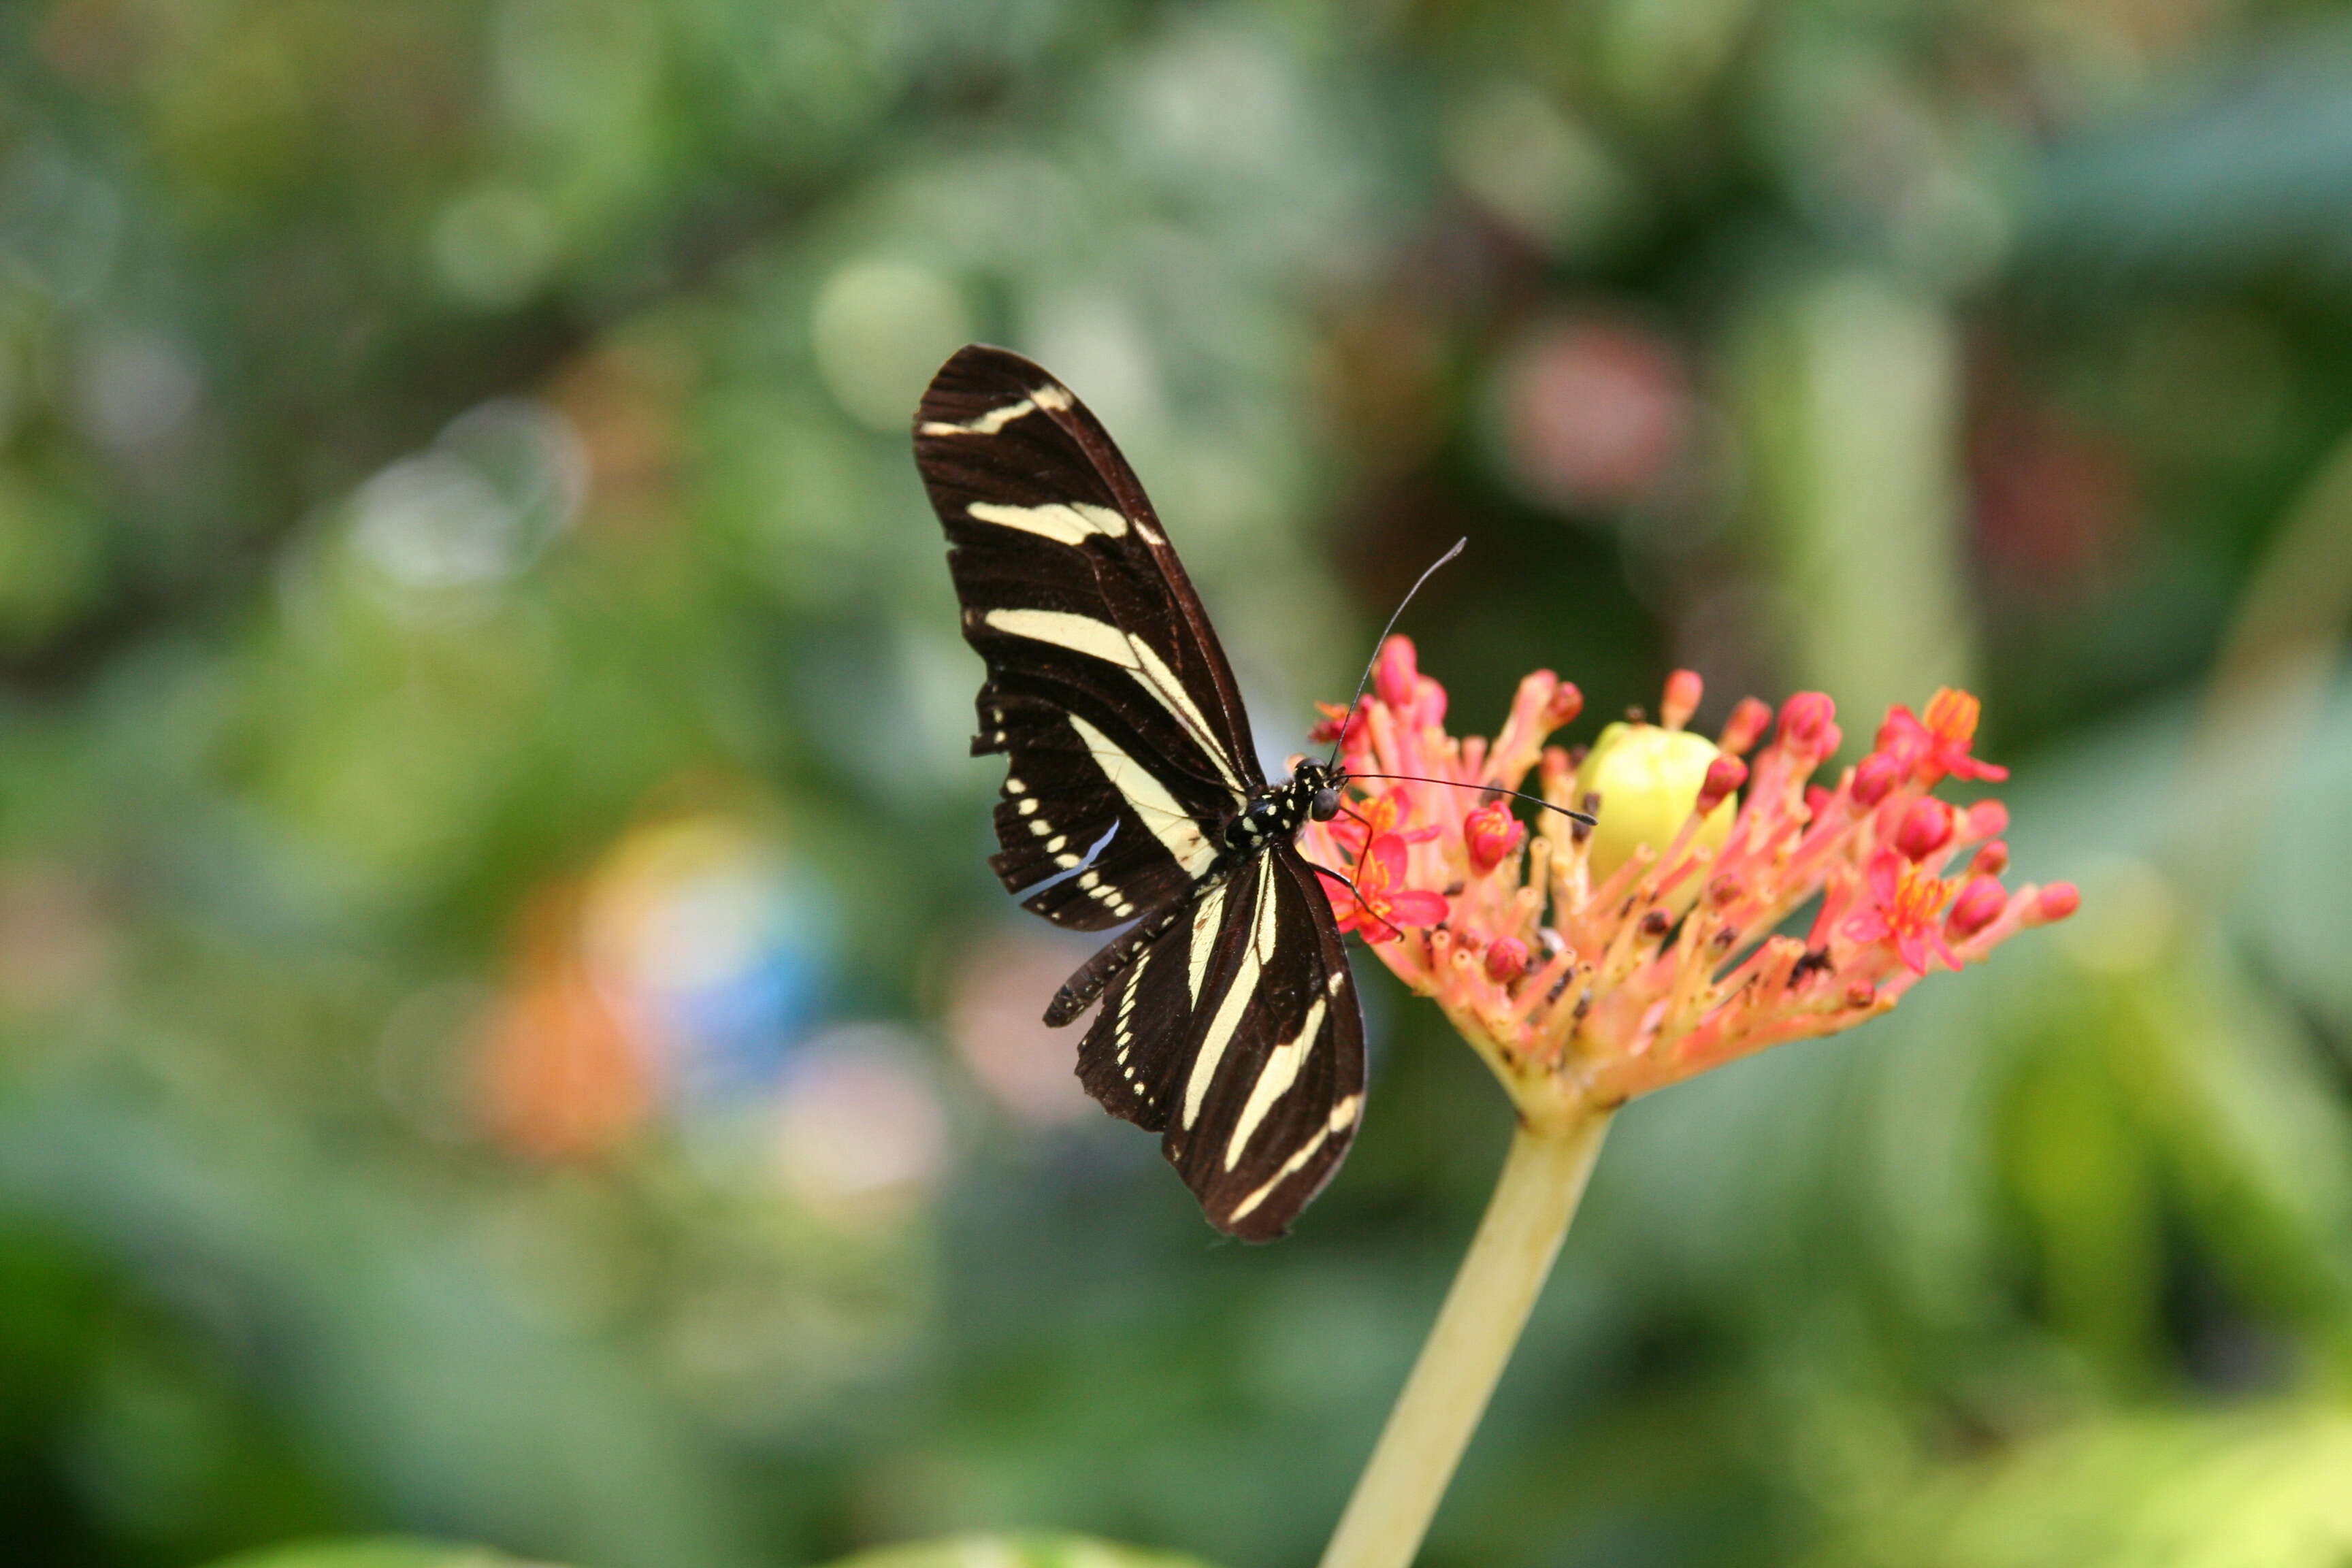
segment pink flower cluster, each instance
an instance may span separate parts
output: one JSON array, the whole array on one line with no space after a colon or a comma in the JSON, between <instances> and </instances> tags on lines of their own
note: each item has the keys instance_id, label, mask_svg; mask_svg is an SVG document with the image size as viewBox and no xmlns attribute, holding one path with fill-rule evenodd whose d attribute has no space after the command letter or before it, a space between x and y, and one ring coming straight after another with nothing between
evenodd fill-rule
<instances>
[{"instance_id":1,"label":"pink flower cluster","mask_svg":"<svg viewBox=\"0 0 2352 1568\"><path fill-rule=\"evenodd\" d=\"M1301 840L1310 859L1349 871L1354 889L1326 880L1343 925L1360 931L1392 972L1438 1004L1537 1122L1612 1105L1786 1040L1838 1032L1885 1011L1929 971L1980 962L2018 931L2067 917L2080 901L2072 885L2005 887L2007 811L1993 799L1956 806L1931 793L1943 779L2000 780L2006 772L1969 755L1980 705L1966 692L1940 690L1921 713L1893 708L1868 754L1825 786L1811 780L1843 740L1829 697L1801 692L1773 712L1752 697L1736 706L1714 746L1682 732L1702 693L1698 676L1679 670L1668 681L1658 725L1634 723L1603 742L1681 757L1684 773L1628 772L1632 779L1689 777L1670 801L1610 798L1578 784L1578 758L1545 742L1582 709L1580 691L1547 670L1528 675L1494 740L1447 734L1445 689L1418 670L1412 643L1397 636L1382 647L1371 691L1352 714L1329 709L1323 739L1346 731L1342 761L1351 774L1413 774L1440 784L1355 778L1345 814ZM1519 789L1532 773L1550 804L1600 814L1601 833L1549 812L1529 831L1496 791ZM1612 809L1673 825L1665 842L1610 847L1616 864L1595 864ZM1807 935L1774 934L1792 913L1818 900Z\"/></svg>"}]
</instances>

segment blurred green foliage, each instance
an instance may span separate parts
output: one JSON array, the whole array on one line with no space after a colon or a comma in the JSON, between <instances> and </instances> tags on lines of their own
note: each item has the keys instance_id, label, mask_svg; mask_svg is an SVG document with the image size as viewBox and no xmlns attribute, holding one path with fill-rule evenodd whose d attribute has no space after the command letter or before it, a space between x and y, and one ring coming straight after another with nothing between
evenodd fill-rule
<instances>
[{"instance_id":1,"label":"blurred green foliage","mask_svg":"<svg viewBox=\"0 0 2352 1568\"><path fill-rule=\"evenodd\" d=\"M2352 689L2342 680L2345 514L2324 481L2352 418L2346 204L2352 165L2352 19L2322 4L1226 0L33 0L0 10L0 1509L17 1560L68 1568L173 1568L290 1542L396 1531L598 1568L735 1568L973 1531L1080 1529L1244 1567L1307 1560L1369 1447L1504 1149L1505 1109L1424 1008L1377 989L1371 1122L1344 1173L1278 1249L1218 1246L1145 1140L1076 1102L1063 1039L1028 1026L1073 952L1016 920L983 868L992 773L964 755L973 681L904 426L929 369L970 336L1022 347L1086 395L1136 461L1215 614L1274 759L1349 681L1395 595L1457 534L1473 542L1409 622L1471 730L1538 663L1582 683L1597 721L1696 667L1716 719L1745 690L1831 689L1853 737L1946 679L1982 691L2022 877L2083 882L2084 915L1853 1036L1746 1064L1633 1110L1425 1556L1431 1564L2289 1564L2341 1559L2352 1270ZM359 1545L266 1563L408 1561Z\"/></svg>"},{"instance_id":2,"label":"blurred green foliage","mask_svg":"<svg viewBox=\"0 0 2352 1568\"><path fill-rule=\"evenodd\" d=\"M984 1564L1013 1568L1196 1568L1195 1560L1161 1552L1147 1552L1086 1538L1030 1536L1014 1538L968 1536L858 1553L842 1563L840 1568L981 1568Z\"/></svg>"},{"instance_id":3,"label":"blurred green foliage","mask_svg":"<svg viewBox=\"0 0 2352 1568\"><path fill-rule=\"evenodd\" d=\"M1087 1538L966 1536L911 1545L877 1549L843 1561L838 1568L1185 1568L1194 1561L1165 1553L1144 1552ZM241 1555L216 1564L215 1568L499 1568L519 1561L478 1549L394 1540L299 1542Z\"/></svg>"},{"instance_id":4,"label":"blurred green foliage","mask_svg":"<svg viewBox=\"0 0 2352 1568\"><path fill-rule=\"evenodd\" d=\"M477 1548L394 1539L367 1539L344 1541L299 1542L238 1555L219 1564L217 1568L496 1568L515 1563L518 1560Z\"/></svg>"}]
</instances>

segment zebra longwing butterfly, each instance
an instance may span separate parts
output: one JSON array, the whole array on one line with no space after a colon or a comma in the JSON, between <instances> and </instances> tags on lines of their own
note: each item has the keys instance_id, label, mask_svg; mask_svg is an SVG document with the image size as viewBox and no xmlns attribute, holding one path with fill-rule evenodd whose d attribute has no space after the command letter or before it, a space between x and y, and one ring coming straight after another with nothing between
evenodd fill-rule
<instances>
[{"instance_id":1,"label":"zebra longwing butterfly","mask_svg":"<svg viewBox=\"0 0 2352 1568\"><path fill-rule=\"evenodd\" d=\"M1024 907L1060 926L1088 931L1136 922L1082 965L1053 1000L1045 1021L1059 1027L1100 998L1102 1008L1079 1044L1078 1078L1111 1113L1162 1134L1162 1148L1218 1228L1253 1241L1279 1237L1344 1159L1360 1121L1365 1072L1361 1018L1339 929L1318 875L1293 844L1305 821L1336 815L1345 774L1308 759L1278 785L1263 777L1235 681L1202 605L1137 479L1099 423L1066 388L1034 363L1003 349L971 344L948 360L925 393L914 425L918 464L947 535L965 637L986 661L973 752L1010 758L993 822L1001 847L991 866Z\"/></svg>"}]
</instances>

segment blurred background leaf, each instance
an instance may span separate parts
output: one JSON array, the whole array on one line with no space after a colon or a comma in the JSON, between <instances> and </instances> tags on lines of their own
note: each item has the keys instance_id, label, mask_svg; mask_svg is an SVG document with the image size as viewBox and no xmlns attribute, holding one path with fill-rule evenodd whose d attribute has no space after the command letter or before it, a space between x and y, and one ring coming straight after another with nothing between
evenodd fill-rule
<instances>
[{"instance_id":1,"label":"blurred background leaf","mask_svg":"<svg viewBox=\"0 0 2352 1568\"><path fill-rule=\"evenodd\" d=\"M969 1535L878 1549L842 1560L836 1568L1197 1568L1197 1559L1142 1551L1084 1537ZM389 1540L297 1543L245 1554L215 1564L214 1568L496 1568L518 1561L479 1549Z\"/></svg>"},{"instance_id":2,"label":"blurred background leaf","mask_svg":"<svg viewBox=\"0 0 2352 1568\"><path fill-rule=\"evenodd\" d=\"M497 1568L518 1561L483 1549L403 1540L358 1540L297 1542L241 1554L215 1564L215 1568Z\"/></svg>"},{"instance_id":3,"label":"blurred background leaf","mask_svg":"<svg viewBox=\"0 0 2352 1568\"><path fill-rule=\"evenodd\" d=\"M2148 1418L2093 1424L1927 1489L1897 1509L1871 1536L1829 1552L1818 1562L1831 1563L1968 1564L1975 1568L2068 1562L2092 1565L2149 1563L2296 1565L2336 1563L2352 1544L2352 1512L2342 1485L2347 1435L2341 1416L2290 1407L2196 1420Z\"/></svg>"},{"instance_id":4,"label":"blurred background leaf","mask_svg":"<svg viewBox=\"0 0 2352 1568\"><path fill-rule=\"evenodd\" d=\"M1142 1551L1088 1538L1033 1536L1010 1537L966 1536L931 1542L915 1543L863 1552L842 1562L837 1568L980 1568L986 1563L1007 1568L1198 1568L1198 1560L1166 1553Z\"/></svg>"}]
</instances>

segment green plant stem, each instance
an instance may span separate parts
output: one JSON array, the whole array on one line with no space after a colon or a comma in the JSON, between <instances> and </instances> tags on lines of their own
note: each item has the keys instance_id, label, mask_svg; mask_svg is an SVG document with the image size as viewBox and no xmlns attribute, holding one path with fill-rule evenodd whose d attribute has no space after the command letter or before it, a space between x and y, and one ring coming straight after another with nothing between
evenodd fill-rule
<instances>
[{"instance_id":1,"label":"green plant stem","mask_svg":"<svg viewBox=\"0 0 2352 1568\"><path fill-rule=\"evenodd\" d=\"M1437 1319L1321 1561L1321 1568L1402 1568L1411 1563L1512 1352L1580 1203L1609 1121L1609 1113L1600 1111L1551 1133L1518 1127L1494 1194Z\"/></svg>"}]
</instances>

